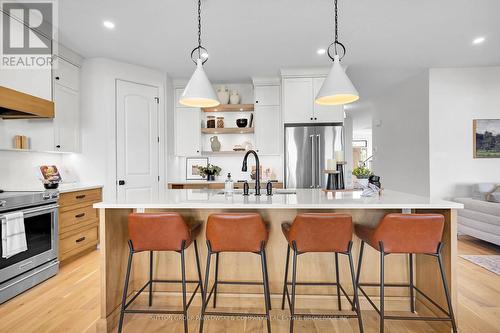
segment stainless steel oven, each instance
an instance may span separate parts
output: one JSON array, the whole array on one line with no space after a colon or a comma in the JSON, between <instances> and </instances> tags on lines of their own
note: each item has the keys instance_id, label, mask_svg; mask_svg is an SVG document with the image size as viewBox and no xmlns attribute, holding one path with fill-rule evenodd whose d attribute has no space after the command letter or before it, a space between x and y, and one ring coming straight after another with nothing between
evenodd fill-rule
<instances>
[{"instance_id":1,"label":"stainless steel oven","mask_svg":"<svg viewBox=\"0 0 500 333\"><path fill-rule=\"evenodd\" d=\"M1 256L2 250L0 246L0 304L52 276L57 274L59 266L58 255L58 206L57 202L58 192L14 192L23 194L14 195L6 191L0 198L0 220L7 214L22 211L24 216L24 223L27 245L27 250L5 259Z\"/></svg>"}]
</instances>

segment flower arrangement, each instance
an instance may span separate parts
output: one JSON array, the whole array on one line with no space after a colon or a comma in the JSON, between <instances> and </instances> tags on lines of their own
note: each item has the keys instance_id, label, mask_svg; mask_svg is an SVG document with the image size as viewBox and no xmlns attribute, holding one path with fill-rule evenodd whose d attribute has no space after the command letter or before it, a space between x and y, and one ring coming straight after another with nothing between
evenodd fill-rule
<instances>
[{"instance_id":1,"label":"flower arrangement","mask_svg":"<svg viewBox=\"0 0 500 333\"><path fill-rule=\"evenodd\" d=\"M215 180L215 176L219 176L222 169L218 166L212 164L208 164L206 167L202 166L199 166L198 169L200 175L208 180Z\"/></svg>"},{"instance_id":2,"label":"flower arrangement","mask_svg":"<svg viewBox=\"0 0 500 333\"><path fill-rule=\"evenodd\" d=\"M352 174L358 179L368 179L372 174L371 170L369 168L365 167L357 167L353 169Z\"/></svg>"}]
</instances>

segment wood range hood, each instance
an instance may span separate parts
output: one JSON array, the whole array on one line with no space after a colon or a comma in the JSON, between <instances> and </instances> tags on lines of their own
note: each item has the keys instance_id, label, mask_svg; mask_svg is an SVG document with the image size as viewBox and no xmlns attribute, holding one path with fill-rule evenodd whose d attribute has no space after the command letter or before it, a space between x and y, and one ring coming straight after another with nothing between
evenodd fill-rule
<instances>
[{"instance_id":1,"label":"wood range hood","mask_svg":"<svg viewBox=\"0 0 500 333\"><path fill-rule=\"evenodd\" d=\"M54 102L47 100L24 93L15 90L0 86L0 118L5 119L22 119L45 118L54 118Z\"/></svg>"}]
</instances>

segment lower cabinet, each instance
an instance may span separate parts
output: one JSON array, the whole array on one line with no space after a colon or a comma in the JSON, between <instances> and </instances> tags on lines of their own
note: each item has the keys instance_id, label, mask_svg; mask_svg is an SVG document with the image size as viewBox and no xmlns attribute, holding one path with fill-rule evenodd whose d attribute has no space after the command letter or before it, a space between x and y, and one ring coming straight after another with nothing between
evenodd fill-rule
<instances>
[{"instance_id":1,"label":"lower cabinet","mask_svg":"<svg viewBox=\"0 0 500 333\"><path fill-rule=\"evenodd\" d=\"M59 212L59 259L62 263L79 255L96 248L99 241L99 221L98 210L92 207L93 204L102 200L102 189L92 189L89 190L61 193L59 203L60 203Z\"/></svg>"}]
</instances>

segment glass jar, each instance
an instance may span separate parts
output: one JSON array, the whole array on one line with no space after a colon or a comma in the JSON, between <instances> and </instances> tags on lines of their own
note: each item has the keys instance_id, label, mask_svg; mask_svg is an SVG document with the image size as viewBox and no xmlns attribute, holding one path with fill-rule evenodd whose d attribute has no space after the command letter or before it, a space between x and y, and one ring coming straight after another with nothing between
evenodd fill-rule
<instances>
[{"instance_id":1,"label":"glass jar","mask_svg":"<svg viewBox=\"0 0 500 333\"><path fill-rule=\"evenodd\" d=\"M215 128L216 126L216 117L214 116L207 116L207 128Z\"/></svg>"},{"instance_id":2,"label":"glass jar","mask_svg":"<svg viewBox=\"0 0 500 333\"><path fill-rule=\"evenodd\" d=\"M217 121L217 128L224 128L224 117L220 116L222 117L216 117Z\"/></svg>"}]
</instances>

